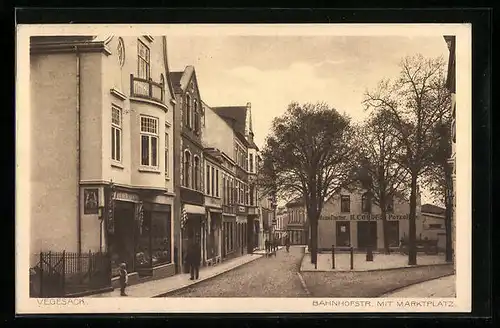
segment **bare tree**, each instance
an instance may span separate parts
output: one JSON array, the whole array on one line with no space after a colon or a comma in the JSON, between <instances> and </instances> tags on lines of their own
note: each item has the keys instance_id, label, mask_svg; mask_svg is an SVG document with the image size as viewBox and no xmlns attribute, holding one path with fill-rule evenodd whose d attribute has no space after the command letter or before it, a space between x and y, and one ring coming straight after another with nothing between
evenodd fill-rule
<instances>
[{"instance_id":1,"label":"bare tree","mask_svg":"<svg viewBox=\"0 0 500 328\"><path fill-rule=\"evenodd\" d=\"M359 162L364 173L362 183L365 189L369 191L372 201L380 207L383 225L384 245L384 249L387 254L390 252L388 234L387 213L391 211L395 198L403 198L405 190L408 185L408 171L398 163L398 157L400 157L403 149L401 140L397 137L397 132L391 124L391 113L383 110L372 113L370 117L358 128Z\"/></svg>"},{"instance_id":2,"label":"bare tree","mask_svg":"<svg viewBox=\"0 0 500 328\"><path fill-rule=\"evenodd\" d=\"M304 198L311 232L311 263L317 263L317 244L318 222L325 201L335 192L343 187L350 177L350 170L352 166L348 163L351 158L352 150L349 143L352 139L352 130L349 116L339 114L336 110L322 103L301 105L292 102L283 116L274 119L271 130L262 153L262 166L259 170L259 183L264 190L274 191L283 198L289 198L299 196Z\"/></svg>"},{"instance_id":3,"label":"bare tree","mask_svg":"<svg viewBox=\"0 0 500 328\"><path fill-rule=\"evenodd\" d=\"M366 108L390 113L391 123L394 127L398 137L402 144L404 150L397 162L410 174L410 204L409 227L409 265L417 265L416 250L416 204L418 179L434 166L434 153L437 148L438 141L435 136L434 131L437 122L448 112L450 104L450 97L446 87L445 64L443 58L425 58L421 55L403 58L400 65L401 70L399 78L393 81L387 80L382 81L374 91L366 92L364 102Z\"/></svg>"}]
</instances>

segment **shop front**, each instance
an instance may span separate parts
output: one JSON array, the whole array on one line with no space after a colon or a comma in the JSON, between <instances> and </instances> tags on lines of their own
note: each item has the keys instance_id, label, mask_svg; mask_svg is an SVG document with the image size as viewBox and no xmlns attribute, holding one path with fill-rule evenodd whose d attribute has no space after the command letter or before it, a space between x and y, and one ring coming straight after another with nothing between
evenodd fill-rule
<instances>
[{"instance_id":1,"label":"shop front","mask_svg":"<svg viewBox=\"0 0 500 328\"><path fill-rule=\"evenodd\" d=\"M235 257L236 249L235 235L236 235L236 216L229 216L223 215L223 220L222 233L223 237L222 258L225 259Z\"/></svg>"},{"instance_id":2,"label":"shop front","mask_svg":"<svg viewBox=\"0 0 500 328\"><path fill-rule=\"evenodd\" d=\"M236 232L236 243L237 251L238 255L243 255L247 253L247 245L248 241L247 234L247 216L243 216L239 215L236 218L237 227Z\"/></svg>"},{"instance_id":3,"label":"shop front","mask_svg":"<svg viewBox=\"0 0 500 328\"><path fill-rule=\"evenodd\" d=\"M352 246L356 249L365 250L369 248L376 249L383 249L384 245L384 238L386 238L390 247L398 247L400 239L408 233L408 214L397 215L391 214L387 214L387 235L384 237L384 229L383 222L379 214L355 214L351 215L336 215L322 216L319 221L318 226L318 248L324 250L331 249L332 244L340 248ZM420 220L417 216L417 237L422 229Z\"/></svg>"},{"instance_id":4,"label":"shop front","mask_svg":"<svg viewBox=\"0 0 500 328\"><path fill-rule=\"evenodd\" d=\"M172 263L172 235L171 204L165 204L173 199L150 197L150 193L142 196L140 192L125 190L116 190L112 187L107 199L106 234L106 247L110 255L112 272L112 277L117 277L119 273L119 264L126 263L128 272L142 276L150 276L155 275L168 276L174 273L168 266Z\"/></svg>"},{"instance_id":5,"label":"shop front","mask_svg":"<svg viewBox=\"0 0 500 328\"><path fill-rule=\"evenodd\" d=\"M188 204L183 204L183 212L181 220L181 238L182 242L181 247L181 253L183 264L183 272L188 274L189 270L189 266L187 263L187 253L189 245L195 242L198 248L201 255L202 253L202 244L203 240L202 234L205 227L206 214L203 206Z\"/></svg>"},{"instance_id":6,"label":"shop front","mask_svg":"<svg viewBox=\"0 0 500 328\"><path fill-rule=\"evenodd\" d=\"M205 232L205 238L203 259L207 265L212 265L221 262L221 256L222 222L222 211L219 209L207 209L207 219Z\"/></svg>"}]
</instances>

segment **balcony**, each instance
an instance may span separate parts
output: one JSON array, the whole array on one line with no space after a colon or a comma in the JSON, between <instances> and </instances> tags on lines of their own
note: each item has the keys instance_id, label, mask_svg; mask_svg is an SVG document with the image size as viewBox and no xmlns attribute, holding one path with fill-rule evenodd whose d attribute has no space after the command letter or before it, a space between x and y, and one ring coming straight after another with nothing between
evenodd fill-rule
<instances>
[{"instance_id":1,"label":"balcony","mask_svg":"<svg viewBox=\"0 0 500 328\"><path fill-rule=\"evenodd\" d=\"M236 214L236 209L234 205L222 205L222 209L223 213L228 214Z\"/></svg>"},{"instance_id":2,"label":"balcony","mask_svg":"<svg viewBox=\"0 0 500 328\"><path fill-rule=\"evenodd\" d=\"M140 78L136 77L132 74L130 74L130 78L131 96L133 97L145 99L164 104L164 91L165 87L162 82L158 83L153 81L151 78L147 79Z\"/></svg>"}]
</instances>

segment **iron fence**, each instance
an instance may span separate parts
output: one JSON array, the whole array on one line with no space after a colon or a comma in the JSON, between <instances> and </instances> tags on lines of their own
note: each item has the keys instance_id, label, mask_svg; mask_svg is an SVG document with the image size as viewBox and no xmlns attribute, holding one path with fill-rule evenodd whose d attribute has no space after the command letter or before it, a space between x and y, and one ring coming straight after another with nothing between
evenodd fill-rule
<instances>
[{"instance_id":1,"label":"iron fence","mask_svg":"<svg viewBox=\"0 0 500 328\"><path fill-rule=\"evenodd\" d=\"M111 286L111 263L109 255L103 252L88 252L79 254L77 253L62 251L64 252L41 252L39 255L39 262L35 267L30 269L30 297L61 297L74 294L85 293L106 288Z\"/></svg>"}]
</instances>

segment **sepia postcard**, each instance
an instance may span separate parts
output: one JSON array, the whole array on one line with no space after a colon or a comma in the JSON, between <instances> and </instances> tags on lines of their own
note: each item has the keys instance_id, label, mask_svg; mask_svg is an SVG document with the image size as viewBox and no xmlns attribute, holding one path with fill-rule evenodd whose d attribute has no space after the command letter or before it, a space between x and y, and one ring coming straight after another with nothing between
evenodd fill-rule
<instances>
[{"instance_id":1,"label":"sepia postcard","mask_svg":"<svg viewBox=\"0 0 500 328\"><path fill-rule=\"evenodd\" d=\"M87 25L17 25L16 100L16 188L16 233L16 310L17 314L118 313L242 313L471 312L471 26L467 24L363 24Z\"/></svg>"}]
</instances>

